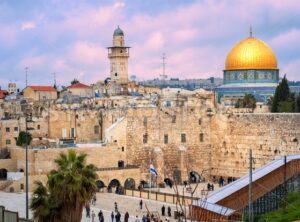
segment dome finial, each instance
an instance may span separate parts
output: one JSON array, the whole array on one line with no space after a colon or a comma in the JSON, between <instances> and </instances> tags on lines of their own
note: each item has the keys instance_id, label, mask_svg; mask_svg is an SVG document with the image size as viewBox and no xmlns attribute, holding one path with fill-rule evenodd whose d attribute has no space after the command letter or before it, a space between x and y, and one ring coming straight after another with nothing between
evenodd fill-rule
<instances>
[{"instance_id":1,"label":"dome finial","mask_svg":"<svg viewBox=\"0 0 300 222\"><path fill-rule=\"evenodd\" d=\"M250 26L249 33L250 37L252 37L252 26Z\"/></svg>"}]
</instances>

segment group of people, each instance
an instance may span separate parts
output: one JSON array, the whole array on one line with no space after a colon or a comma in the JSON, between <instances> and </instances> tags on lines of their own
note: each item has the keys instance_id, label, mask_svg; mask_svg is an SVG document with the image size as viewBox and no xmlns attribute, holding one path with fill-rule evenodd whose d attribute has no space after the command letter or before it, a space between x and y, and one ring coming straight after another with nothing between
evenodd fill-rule
<instances>
[{"instance_id":1,"label":"group of people","mask_svg":"<svg viewBox=\"0 0 300 222\"><path fill-rule=\"evenodd\" d=\"M171 210L170 206L168 206L167 211L168 218L169 217L171 217ZM165 216L165 206L163 205L161 209L161 212L162 216Z\"/></svg>"},{"instance_id":2,"label":"group of people","mask_svg":"<svg viewBox=\"0 0 300 222\"><path fill-rule=\"evenodd\" d=\"M207 186L207 190L210 191L214 191L214 184L212 183L213 184L208 183Z\"/></svg>"},{"instance_id":3,"label":"group of people","mask_svg":"<svg viewBox=\"0 0 300 222\"><path fill-rule=\"evenodd\" d=\"M118 209L118 205L117 202L114 202L114 211L111 212L111 222L121 222L121 214ZM156 221L155 215L147 213L147 214L142 216L142 221L140 221L140 220L136 214L136 217L135 222L145 222L158 221L157 219ZM87 203L85 207L86 211L86 217L91 218L91 222L97 222L95 221L96 217L96 213L93 209L91 213L90 203ZM170 217L172 216L171 212L171 208L169 205L167 208L163 205L161 209L161 215ZM102 211L100 210L98 214L98 216L99 222L104 222L104 215ZM124 215L124 222L128 222L130 217L128 212L127 211ZM142 198L139 202L139 207L141 211L143 208L143 201ZM96 205L96 196L93 196L92 200L91 201L92 205ZM166 217L165 222L169 221L168 217L167 219Z\"/></svg>"},{"instance_id":4,"label":"group of people","mask_svg":"<svg viewBox=\"0 0 300 222\"><path fill-rule=\"evenodd\" d=\"M224 186L224 182L225 182L224 178L222 176L219 178L218 185L219 183L219 187L223 187Z\"/></svg>"}]
</instances>

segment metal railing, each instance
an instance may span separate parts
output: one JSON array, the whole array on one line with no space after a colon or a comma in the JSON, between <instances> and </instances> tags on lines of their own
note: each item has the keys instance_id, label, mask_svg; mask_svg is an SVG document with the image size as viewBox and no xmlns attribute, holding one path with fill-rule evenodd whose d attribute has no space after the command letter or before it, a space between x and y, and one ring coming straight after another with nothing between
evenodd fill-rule
<instances>
[{"instance_id":1,"label":"metal railing","mask_svg":"<svg viewBox=\"0 0 300 222\"><path fill-rule=\"evenodd\" d=\"M33 222L33 220L27 220L19 217L18 212L8 211L10 210L5 210L5 207L4 206L0 206L0 222Z\"/></svg>"}]
</instances>

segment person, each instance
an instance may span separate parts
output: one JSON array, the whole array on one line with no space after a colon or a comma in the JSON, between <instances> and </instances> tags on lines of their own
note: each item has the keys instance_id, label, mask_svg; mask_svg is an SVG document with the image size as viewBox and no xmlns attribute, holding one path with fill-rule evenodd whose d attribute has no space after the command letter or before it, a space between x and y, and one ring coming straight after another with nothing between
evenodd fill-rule
<instances>
[{"instance_id":1,"label":"person","mask_svg":"<svg viewBox=\"0 0 300 222\"><path fill-rule=\"evenodd\" d=\"M91 214L92 220L92 222L95 222L95 219L96 215L94 211L92 211L92 216Z\"/></svg>"},{"instance_id":2,"label":"person","mask_svg":"<svg viewBox=\"0 0 300 222\"><path fill-rule=\"evenodd\" d=\"M102 213L99 219L99 222L104 222L104 215Z\"/></svg>"},{"instance_id":3,"label":"person","mask_svg":"<svg viewBox=\"0 0 300 222\"><path fill-rule=\"evenodd\" d=\"M210 191L211 187L210 183L208 183L207 186L207 190Z\"/></svg>"},{"instance_id":4,"label":"person","mask_svg":"<svg viewBox=\"0 0 300 222\"><path fill-rule=\"evenodd\" d=\"M118 210L115 216L116 222L120 222L121 220L121 214L119 212Z\"/></svg>"},{"instance_id":5,"label":"person","mask_svg":"<svg viewBox=\"0 0 300 222\"><path fill-rule=\"evenodd\" d=\"M96 195L95 193L92 200L92 204L95 205L96 203Z\"/></svg>"},{"instance_id":6,"label":"person","mask_svg":"<svg viewBox=\"0 0 300 222\"><path fill-rule=\"evenodd\" d=\"M162 215L163 216L165 216L165 206L163 205L161 209Z\"/></svg>"},{"instance_id":7,"label":"person","mask_svg":"<svg viewBox=\"0 0 300 222\"><path fill-rule=\"evenodd\" d=\"M117 202L114 203L115 207L115 212L118 212L118 207Z\"/></svg>"},{"instance_id":8,"label":"person","mask_svg":"<svg viewBox=\"0 0 300 222\"><path fill-rule=\"evenodd\" d=\"M124 222L128 222L129 218L129 214L130 213L126 212L124 218Z\"/></svg>"},{"instance_id":9,"label":"person","mask_svg":"<svg viewBox=\"0 0 300 222\"><path fill-rule=\"evenodd\" d=\"M135 222L140 222L140 221L137 215L136 216Z\"/></svg>"},{"instance_id":10,"label":"person","mask_svg":"<svg viewBox=\"0 0 300 222\"><path fill-rule=\"evenodd\" d=\"M146 220L146 222L151 222L151 221L149 213L147 213Z\"/></svg>"},{"instance_id":11,"label":"person","mask_svg":"<svg viewBox=\"0 0 300 222\"><path fill-rule=\"evenodd\" d=\"M103 214L101 210L100 210L98 214L99 222L103 222L102 221Z\"/></svg>"},{"instance_id":12,"label":"person","mask_svg":"<svg viewBox=\"0 0 300 222\"><path fill-rule=\"evenodd\" d=\"M143 222L147 222L147 217L144 215L143 214L142 221Z\"/></svg>"},{"instance_id":13,"label":"person","mask_svg":"<svg viewBox=\"0 0 300 222\"><path fill-rule=\"evenodd\" d=\"M111 222L114 222L114 212L112 210L111 215Z\"/></svg>"},{"instance_id":14,"label":"person","mask_svg":"<svg viewBox=\"0 0 300 222\"><path fill-rule=\"evenodd\" d=\"M214 191L214 184L211 185L211 190Z\"/></svg>"},{"instance_id":15,"label":"person","mask_svg":"<svg viewBox=\"0 0 300 222\"><path fill-rule=\"evenodd\" d=\"M171 217L171 209L169 205L168 208L168 216Z\"/></svg>"},{"instance_id":16,"label":"person","mask_svg":"<svg viewBox=\"0 0 300 222\"><path fill-rule=\"evenodd\" d=\"M142 211L143 203L142 199L141 198L139 205L140 203L140 208Z\"/></svg>"},{"instance_id":17,"label":"person","mask_svg":"<svg viewBox=\"0 0 300 222\"><path fill-rule=\"evenodd\" d=\"M222 176L219 178L219 187L223 187L224 185L224 180Z\"/></svg>"},{"instance_id":18,"label":"person","mask_svg":"<svg viewBox=\"0 0 300 222\"><path fill-rule=\"evenodd\" d=\"M85 209L86 207L86 217L90 218L90 207L89 203L87 203Z\"/></svg>"}]
</instances>

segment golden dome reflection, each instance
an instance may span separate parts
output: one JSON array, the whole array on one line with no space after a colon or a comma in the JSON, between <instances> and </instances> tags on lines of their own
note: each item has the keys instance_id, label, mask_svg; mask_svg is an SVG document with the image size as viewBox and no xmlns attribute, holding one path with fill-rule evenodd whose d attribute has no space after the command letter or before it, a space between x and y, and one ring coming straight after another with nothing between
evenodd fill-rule
<instances>
[{"instance_id":1,"label":"golden dome reflection","mask_svg":"<svg viewBox=\"0 0 300 222\"><path fill-rule=\"evenodd\" d=\"M277 69L277 61L276 56L271 47L261 40L253 37L250 30L250 37L246 38L235 45L230 51L227 56L225 66L225 70L231 70L252 69Z\"/></svg>"}]
</instances>

